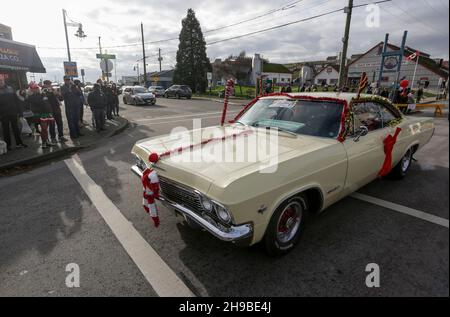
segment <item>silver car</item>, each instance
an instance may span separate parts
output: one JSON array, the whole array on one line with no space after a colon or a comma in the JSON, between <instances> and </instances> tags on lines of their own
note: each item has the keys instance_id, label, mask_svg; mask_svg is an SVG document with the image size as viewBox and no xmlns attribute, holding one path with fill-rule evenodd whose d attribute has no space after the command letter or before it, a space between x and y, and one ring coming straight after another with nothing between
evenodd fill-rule
<instances>
[{"instance_id":1,"label":"silver car","mask_svg":"<svg viewBox=\"0 0 450 317\"><path fill-rule=\"evenodd\" d=\"M133 86L135 87L128 87L124 89L123 94L123 100L124 104L143 105L155 105L156 103L156 96L152 93L148 91L145 87L137 86Z\"/></svg>"},{"instance_id":2,"label":"silver car","mask_svg":"<svg viewBox=\"0 0 450 317\"><path fill-rule=\"evenodd\" d=\"M149 92L150 92L157 96L158 97L164 96L165 92L165 91L164 87L160 86L152 86L150 87L149 88Z\"/></svg>"}]
</instances>

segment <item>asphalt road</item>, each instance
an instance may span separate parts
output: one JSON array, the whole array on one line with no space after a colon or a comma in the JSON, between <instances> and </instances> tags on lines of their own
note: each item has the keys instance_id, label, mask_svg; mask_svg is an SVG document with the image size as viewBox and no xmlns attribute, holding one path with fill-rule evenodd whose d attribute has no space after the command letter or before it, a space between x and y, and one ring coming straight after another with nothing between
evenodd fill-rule
<instances>
[{"instance_id":1,"label":"asphalt road","mask_svg":"<svg viewBox=\"0 0 450 317\"><path fill-rule=\"evenodd\" d=\"M140 139L169 133L174 127L181 126L192 128L192 118L201 118L204 126L218 125L222 105L216 102L193 100L160 100L155 107L122 106L122 113L133 123L129 129L93 150L79 153L75 159L92 182L83 189L65 162L61 160L21 174L0 178L0 296L158 296L160 285L150 283L153 277L144 272L135 260L144 258L137 252L131 257L126 239L138 238L151 247L180 281L198 296L449 296L449 228L354 198L346 198L311 220L300 245L293 252L281 258L269 258L260 245L242 249L217 240L205 232L192 230L170 211L161 206L161 228L155 229L141 207L142 190L139 179L129 170L135 159L129 154L133 144ZM361 189L360 193L422 211L445 219L449 219L449 125L446 119L436 119L437 131L430 144L420 152L407 178L402 181L378 180ZM125 219L126 225L133 225L137 233L132 237L122 236L112 229L116 224L106 223L100 211L108 212L111 201ZM366 266L370 263L379 264L381 288L366 287ZM80 269L80 288L66 287L66 265L76 263ZM242 108L237 105L230 105L230 118ZM102 189L106 196L94 195L96 186Z\"/></svg>"}]
</instances>

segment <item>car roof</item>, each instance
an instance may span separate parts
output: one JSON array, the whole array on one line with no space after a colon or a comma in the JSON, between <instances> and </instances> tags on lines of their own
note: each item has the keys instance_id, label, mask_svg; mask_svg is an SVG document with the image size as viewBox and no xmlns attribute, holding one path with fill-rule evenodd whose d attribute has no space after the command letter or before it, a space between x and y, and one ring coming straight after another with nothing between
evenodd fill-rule
<instances>
[{"instance_id":1,"label":"car roof","mask_svg":"<svg viewBox=\"0 0 450 317\"><path fill-rule=\"evenodd\" d=\"M325 98L344 100L350 103L352 100L357 98L357 94L356 93L352 93L330 92L328 93L324 92L303 92L299 93L288 93L288 95L297 98L302 97ZM286 95L287 96L271 96L263 97L260 99L275 99L286 98L290 98ZM373 95L367 94L362 94L361 93L360 98L369 98L373 97ZM382 97L376 96L380 98L386 99L386 101L390 101L387 99Z\"/></svg>"}]
</instances>

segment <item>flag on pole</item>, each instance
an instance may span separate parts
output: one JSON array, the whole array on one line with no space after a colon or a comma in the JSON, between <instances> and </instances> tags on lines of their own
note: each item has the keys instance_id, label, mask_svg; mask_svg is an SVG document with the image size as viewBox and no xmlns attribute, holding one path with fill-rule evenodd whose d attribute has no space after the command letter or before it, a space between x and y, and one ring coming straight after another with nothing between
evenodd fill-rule
<instances>
[{"instance_id":1,"label":"flag on pole","mask_svg":"<svg viewBox=\"0 0 450 317\"><path fill-rule=\"evenodd\" d=\"M416 52L412 54L405 59L408 61L413 61L417 58L420 57L420 53L421 52L417 51Z\"/></svg>"}]
</instances>

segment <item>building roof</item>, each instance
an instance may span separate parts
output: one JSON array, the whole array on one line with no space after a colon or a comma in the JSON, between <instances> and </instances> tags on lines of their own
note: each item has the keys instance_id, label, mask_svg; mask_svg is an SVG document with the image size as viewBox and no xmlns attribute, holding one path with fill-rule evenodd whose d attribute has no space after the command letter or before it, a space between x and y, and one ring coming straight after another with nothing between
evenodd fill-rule
<instances>
[{"instance_id":1,"label":"building roof","mask_svg":"<svg viewBox=\"0 0 450 317\"><path fill-rule=\"evenodd\" d=\"M324 71L328 69L328 67L332 67L339 75L339 70L340 70L338 65L327 65L323 67L315 76L316 77Z\"/></svg>"},{"instance_id":2,"label":"building roof","mask_svg":"<svg viewBox=\"0 0 450 317\"><path fill-rule=\"evenodd\" d=\"M173 69L171 70L164 70L160 72L153 72L147 74L150 76L167 77L173 77L174 70Z\"/></svg>"},{"instance_id":3,"label":"building roof","mask_svg":"<svg viewBox=\"0 0 450 317\"><path fill-rule=\"evenodd\" d=\"M264 63L263 66L263 72L270 73L275 73L292 74L292 72L285 66L281 64L269 63Z\"/></svg>"},{"instance_id":4,"label":"building roof","mask_svg":"<svg viewBox=\"0 0 450 317\"><path fill-rule=\"evenodd\" d=\"M442 68L432 59L431 59L429 54L421 52L419 60L419 64L424 67L440 76L444 77L448 77L449 74ZM384 45L384 42L380 42L358 58L349 63L347 67L348 68L355 63L367 55L376 48L380 46ZM406 46L405 49L404 56L407 57L413 54L419 50L417 50ZM388 47L393 50L400 50L400 47L388 43Z\"/></svg>"}]
</instances>

